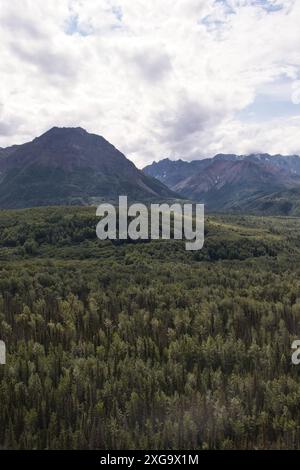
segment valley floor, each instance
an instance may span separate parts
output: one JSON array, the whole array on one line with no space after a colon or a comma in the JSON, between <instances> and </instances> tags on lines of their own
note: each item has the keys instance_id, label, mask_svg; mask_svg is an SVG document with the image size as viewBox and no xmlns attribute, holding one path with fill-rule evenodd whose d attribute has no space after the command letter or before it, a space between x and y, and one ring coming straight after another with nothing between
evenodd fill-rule
<instances>
[{"instance_id":1,"label":"valley floor","mask_svg":"<svg viewBox=\"0 0 300 470\"><path fill-rule=\"evenodd\" d=\"M0 211L0 337L7 345L7 365L0 365L0 447L18 449L219 449L300 448L300 367L291 363L292 341L300 338L300 219L229 216L208 216L204 249L199 252L185 252L183 241L127 243L101 242L96 238L94 208L58 208Z\"/></svg>"}]
</instances>

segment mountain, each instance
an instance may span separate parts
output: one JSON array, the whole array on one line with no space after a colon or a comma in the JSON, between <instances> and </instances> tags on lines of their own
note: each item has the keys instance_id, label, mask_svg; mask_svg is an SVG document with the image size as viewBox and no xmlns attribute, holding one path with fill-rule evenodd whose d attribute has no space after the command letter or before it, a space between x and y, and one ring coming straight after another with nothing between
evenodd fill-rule
<instances>
[{"instance_id":1,"label":"mountain","mask_svg":"<svg viewBox=\"0 0 300 470\"><path fill-rule=\"evenodd\" d=\"M295 213L297 205L297 188L300 188L300 158L296 156L288 156L261 154L243 156L231 154L230 155L220 154L213 158L197 161L186 162L182 161L173 161L166 159L143 168L146 175L154 175L158 179L165 182L169 188L187 198L205 203L208 210L217 211L239 211L260 213L281 214L287 215Z\"/></svg>"},{"instance_id":2,"label":"mountain","mask_svg":"<svg viewBox=\"0 0 300 470\"><path fill-rule=\"evenodd\" d=\"M175 161L166 158L158 162L153 162L152 164L147 166L143 169L144 173L157 179L162 182L170 188L173 187L179 183L184 179L187 178L193 174L202 170L211 163L211 159L199 160L188 162L180 159Z\"/></svg>"},{"instance_id":3,"label":"mountain","mask_svg":"<svg viewBox=\"0 0 300 470\"><path fill-rule=\"evenodd\" d=\"M287 216L300 217L300 187L296 187L290 189L282 190L272 193L264 195L243 201L240 202L239 207L239 211L242 211L255 214L272 215L278 215Z\"/></svg>"},{"instance_id":4,"label":"mountain","mask_svg":"<svg viewBox=\"0 0 300 470\"><path fill-rule=\"evenodd\" d=\"M300 159L298 155L291 155L287 156L279 155L259 154L241 155L237 155L229 154L231 155L223 154L219 154L214 157L215 160L229 160L234 161L238 160L251 161L255 162L259 164L270 164L279 168L292 174L296 174L300 175Z\"/></svg>"},{"instance_id":5,"label":"mountain","mask_svg":"<svg viewBox=\"0 0 300 470\"><path fill-rule=\"evenodd\" d=\"M9 156L12 153L20 146L16 145L13 145L13 146L5 148L0 148L0 158L3 157Z\"/></svg>"},{"instance_id":6,"label":"mountain","mask_svg":"<svg viewBox=\"0 0 300 470\"><path fill-rule=\"evenodd\" d=\"M13 146L6 149L0 149L0 208L14 208L49 205L72 204L87 204L103 200L114 200L120 195L128 195L129 199L144 200L153 199L174 198L174 193L159 181L145 174L140 170L119 151L101 136L89 133L81 128L62 128L54 127L43 135L23 145Z\"/></svg>"}]
</instances>

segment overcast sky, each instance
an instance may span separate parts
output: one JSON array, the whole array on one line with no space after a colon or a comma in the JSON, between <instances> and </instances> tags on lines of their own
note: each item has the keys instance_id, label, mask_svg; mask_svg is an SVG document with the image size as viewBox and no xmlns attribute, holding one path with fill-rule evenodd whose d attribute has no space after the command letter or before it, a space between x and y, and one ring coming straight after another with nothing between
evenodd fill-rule
<instances>
[{"instance_id":1,"label":"overcast sky","mask_svg":"<svg viewBox=\"0 0 300 470\"><path fill-rule=\"evenodd\" d=\"M241 153L260 152L292 154L300 151L300 0L0 0L0 147L27 141L54 126L81 126L91 132L101 134L140 166L165 157L190 159L201 158L221 152Z\"/></svg>"}]
</instances>

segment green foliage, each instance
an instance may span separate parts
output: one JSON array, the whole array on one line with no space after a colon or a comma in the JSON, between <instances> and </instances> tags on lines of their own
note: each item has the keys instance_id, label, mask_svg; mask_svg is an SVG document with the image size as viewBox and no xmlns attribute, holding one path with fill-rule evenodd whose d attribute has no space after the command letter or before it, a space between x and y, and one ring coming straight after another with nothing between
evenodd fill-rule
<instances>
[{"instance_id":1,"label":"green foliage","mask_svg":"<svg viewBox=\"0 0 300 470\"><path fill-rule=\"evenodd\" d=\"M299 235L300 223L297 219L211 216L207 220L205 249L200 252L186 252L181 241L125 243L102 242L96 239L94 208L49 208L8 212L2 211L0 218L0 338L7 343L7 365L0 368L0 445L4 448L27 449L35 448L116 449L142 448L163 449L300 448L300 389L299 370L291 364L291 342L300 335L300 245Z\"/></svg>"}]
</instances>

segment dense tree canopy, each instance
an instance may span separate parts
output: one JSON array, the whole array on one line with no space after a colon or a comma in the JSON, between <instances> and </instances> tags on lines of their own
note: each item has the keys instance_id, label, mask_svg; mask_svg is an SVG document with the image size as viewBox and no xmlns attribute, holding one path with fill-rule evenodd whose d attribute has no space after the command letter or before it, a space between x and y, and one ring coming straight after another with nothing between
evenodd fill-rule
<instances>
[{"instance_id":1,"label":"dense tree canopy","mask_svg":"<svg viewBox=\"0 0 300 470\"><path fill-rule=\"evenodd\" d=\"M95 238L95 219L92 208L48 208L0 213L0 338L6 342L8 353L6 366L0 366L0 444L2 448L29 449L33 448L116 449L136 448L173 449L300 448L300 368L291 364L291 343L300 336L300 223L297 219L212 216L207 220L205 249L200 252L187 253L181 241L139 243L101 242Z\"/></svg>"}]
</instances>

